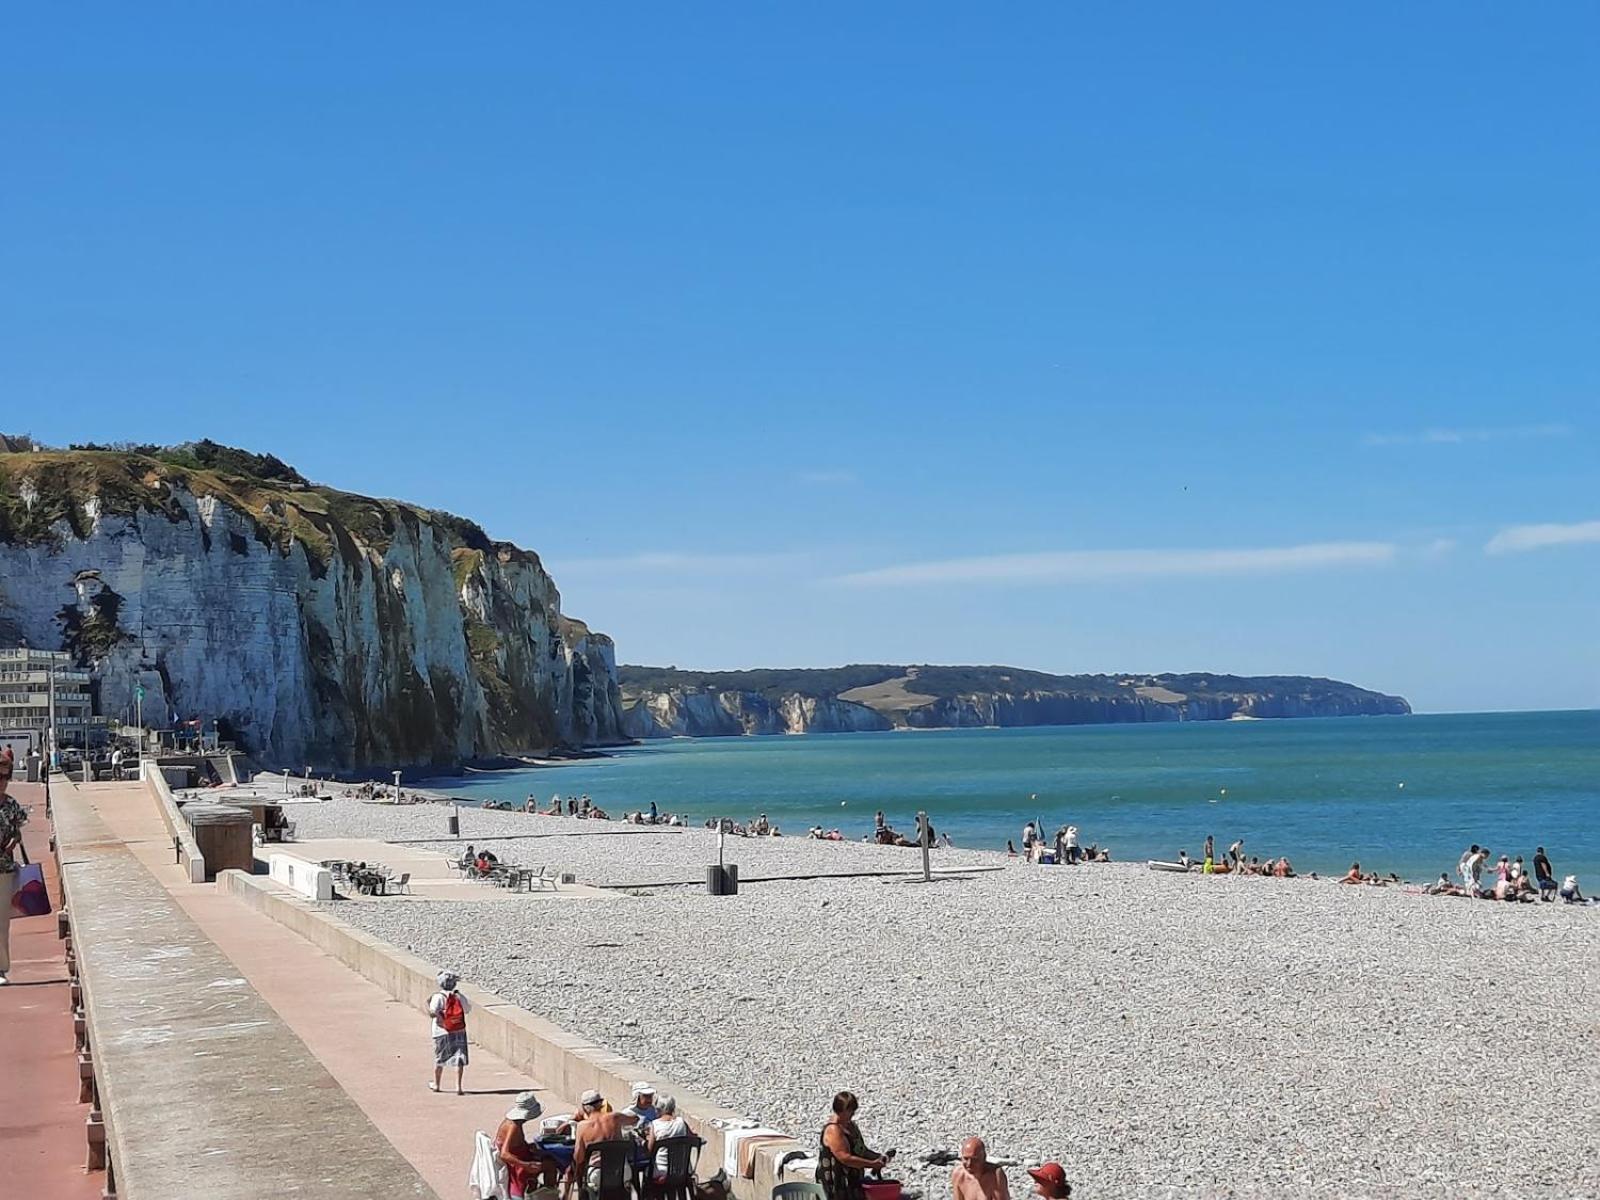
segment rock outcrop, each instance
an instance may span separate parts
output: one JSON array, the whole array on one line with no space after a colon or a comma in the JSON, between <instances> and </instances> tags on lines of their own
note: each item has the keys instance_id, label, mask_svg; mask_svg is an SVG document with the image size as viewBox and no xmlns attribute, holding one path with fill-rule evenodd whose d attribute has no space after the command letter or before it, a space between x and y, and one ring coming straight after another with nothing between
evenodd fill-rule
<instances>
[{"instance_id":1,"label":"rock outcrop","mask_svg":"<svg viewBox=\"0 0 1600 1200\"><path fill-rule=\"evenodd\" d=\"M309 484L282 463L203 443L174 451L0 453L0 643L67 649L96 670L100 713L131 718L135 688L143 685L146 724L160 727L174 718L210 721L265 763L355 769L400 766L448 767L475 758L622 741L622 716L612 641L560 613L560 593L534 553L491 539L467 520L393 501L369 499Z\"/></svg>"},{"instance_id":2,"label":"rock outcrop","mask_svg":"<svg viewBox=\"0 0 1600 1200\"><path fill-rule=\"evenodd\" d=\"M866 706L832 698L789 693L772 701L759 692L731 690L723 691L672 689L645 694L624 711L623 731L633 738L728 736L795 733L856 732L893 729L891 721Z\"/></svg>"},{"instance_id":3,"label":"rock outcrop","mask_svg":"<svg viewBox=\"0 0 1600 1200\"><path fill-rule=\"evenodd\" d=\"M668 668L621 667L626 733L639 738L881 730L899 728L1013 727L1117 723L1404 714L1411 710L1406 700L1331 680L1292 676L1240 677L1222 675L1058 676L1006 667L858 666L829 669L695 673Z\"/></svg>"}]
</instances>

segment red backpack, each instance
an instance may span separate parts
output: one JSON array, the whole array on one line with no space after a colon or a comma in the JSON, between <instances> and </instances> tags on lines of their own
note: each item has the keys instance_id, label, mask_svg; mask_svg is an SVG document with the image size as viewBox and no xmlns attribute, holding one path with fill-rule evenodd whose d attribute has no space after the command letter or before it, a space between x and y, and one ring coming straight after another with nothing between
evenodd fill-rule
<instances>
[{"instance_id":1,"label":"red backpack","mask_svg":"<svg viewBox=\"0 0 1600 1200\"><path fill-rule=\"evenodd\" d=\"M440 1026L448 1033L463 1032L466 1026L464 1005L461 997L455 990L446 993L439 1017Z\"/></svg>"}]
</instances>

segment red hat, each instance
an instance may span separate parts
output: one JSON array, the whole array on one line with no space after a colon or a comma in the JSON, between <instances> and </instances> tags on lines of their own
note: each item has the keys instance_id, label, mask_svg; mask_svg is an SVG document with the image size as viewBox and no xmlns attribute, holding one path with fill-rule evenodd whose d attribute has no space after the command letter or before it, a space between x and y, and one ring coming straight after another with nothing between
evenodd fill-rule
<instances>
[{"instance_id":1,"label":"red hat","mask_svg":"<svg viewBox=\"0 0 1600 1200\"><path fill-rule=\"evenodd\" d=\"M1047 1162L1036 1168L1031 1168L1027 1171L1031 1177L1038 1182L1054 1189L1059 1189L1067 1185L1066 1175L1063 1167L1057 1162Z\"/></svg>"}]
</instances>

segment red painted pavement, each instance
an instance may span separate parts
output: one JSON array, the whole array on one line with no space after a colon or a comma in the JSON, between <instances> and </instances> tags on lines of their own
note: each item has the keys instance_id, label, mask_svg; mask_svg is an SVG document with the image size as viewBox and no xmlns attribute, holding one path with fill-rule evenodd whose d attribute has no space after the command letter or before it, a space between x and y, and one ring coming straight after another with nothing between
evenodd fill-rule
<instances>
[{"instance_id":1,"label":"red painted pavement","mask_svg":"<svg viewBox=\"0 0 1600 1200\"><path fill-rule=\"evenodd\" d=\"M13 918L10 925L12 969L8 986L0 987L0 1179L0 1194L33 1200L71 1200L100 1197L105 1173L86 1173L85 1119L89 1108L77 1102L79 1084L63 943L58 937L55 912L46 917ZM48 850L50 827L45 812L43 785L13 784L9 791L31 814L23 839L30 860L43 864L53 905L59 910L60 892L54 861Z\"/></svg>"}]
</instances>

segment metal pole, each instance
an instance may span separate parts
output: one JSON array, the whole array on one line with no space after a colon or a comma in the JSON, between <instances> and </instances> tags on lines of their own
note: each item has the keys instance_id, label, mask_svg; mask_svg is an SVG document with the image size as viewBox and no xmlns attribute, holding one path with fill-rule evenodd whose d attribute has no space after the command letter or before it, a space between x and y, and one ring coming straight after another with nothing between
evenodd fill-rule
<instances>
[{"instance_id":1,"label":"metal pole","mask_svg":"<svg viewBox=\"0 0 1600 1200\"><path fill-rule=\"evenodd\" d=\"M53 658L48 661L47 687L49 692L47 698L49 730L49 755L47 759L47 771L53 768L57 755L56 712L55 695L55 663Z\"/></svg>"},{"instance_id":2,"label":"metal pole","mask_svg":"<svg viewBox=\"0 0 1600 1200\"><path fill-rule=\"evenodd\" d=\"M144 740L144 731L142 721L142 699L144 690L141 682L136 687L136 724L138 728L137 759L139 778L143 778L142 768Z\"/></svg>"},{"instance_id":3,"label":"metal pole","mask_svg":"<svg viewBox=\"0 0 1600 1200\"><path fill-rule=\"evenodd\" d=\"M917 815L919 834L919 841L922 853L924 881L931 882L929 824L927 815L925 811L920 811Z\"/></svg>"},{"instance_id":4,"label":"metal pole","mask_svg":"<svg viewBox=\"0 0 1600 1200\"><path fill-rule=\"evenodd\" d=\"M394 801L397 805L400 801L400 789L402 772L398 769L393 772L395 792Z\"/></svg>"}]
</instances>

